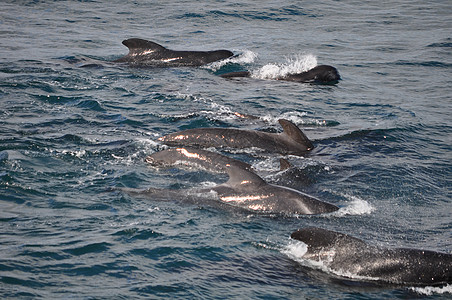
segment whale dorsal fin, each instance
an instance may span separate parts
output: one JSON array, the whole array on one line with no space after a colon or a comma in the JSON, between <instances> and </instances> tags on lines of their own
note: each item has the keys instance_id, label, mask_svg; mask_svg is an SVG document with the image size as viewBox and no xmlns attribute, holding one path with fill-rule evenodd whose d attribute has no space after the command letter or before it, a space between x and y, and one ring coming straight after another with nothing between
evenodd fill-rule
<instances>
[{"instance_id":1,"label":"whale dorsal fin","mask_svg":"<svg viewBox=\"0 0 452 300\"><path fill-rule=\"evenodd\" d=\"M227 170L227 171L229 178L227 184L231 186L239 186L237 185L244 186L249 186L253 185L254 186L258 186L266 183L263 179L256 174L252 172L235 165L231 165Z\"/></svg>"},{"instance_id":2,"label":"whale dorsal fin","mask_svg":"<svg viewBox=\"0 0 452 300\"><path fill-rule=\"evenodd\" d=\"M145 51L149 51L156 52L166 50L166 48L154 42L146 40L136 38L132 38L123 41L122 44L129 48L129 54L132 54L141 53Z\"/></svg>"},{"instance_id":3,"label":"whale dorsal fin","mask_svg":"<svg viewBox=\"0 0 452 300\"><path fill-rule=\"evenodd\" d=\"M308 151L314 148L314 147L312 143L302 131L293 123L285 119L279 119L278 121L283 128L285 134L293 140L298 143L300 143L306 146Z\"/></svg>"}]
</instances>

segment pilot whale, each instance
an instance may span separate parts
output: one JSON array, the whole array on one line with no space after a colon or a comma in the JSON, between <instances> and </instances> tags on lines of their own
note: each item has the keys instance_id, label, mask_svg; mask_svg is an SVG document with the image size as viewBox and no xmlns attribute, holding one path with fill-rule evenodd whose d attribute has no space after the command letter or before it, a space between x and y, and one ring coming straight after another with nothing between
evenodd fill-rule
<instances>
[{"instance_id":1,"label":"pilot whale","mask_svg":"<svg viewBox=\"0 0 452 300\"><path fill-rule=\"evenodd\" d=\"M219 154L204 150L184 148L162 150L147 157L146 161L154 166L189 165L196 165L209 171L220 172L226 172L230 179L225 183L210 188L202 189L193 189L189 191L178 191L180 197L186 197L189 195L204 195L214 193L217 199L226 204L244 209L249 211L304 215L328 213L338 210L338 207L296 190L278 185L269 184L256 174L252 170L250 165L240 161ZM141 193L155 196L163 190L150 189ZM166 190L164 195L172 198L177 197L175 190L170 191Z\"/></svg>"},{"instance_id":2,"label":"pilot whale","mask_svg":"<svg viewBox=\"0 0 452 300\"><path fill-rule=\"evenodd\" d=\"M285 155L289 154L296 155L303 155L314 148L313 144L307 137L296 125L289 121L281 118L279 122L284 131L281 133L273 133L251 130L246 130L226 128L204 128L190 129L170 134L159 138L158 141L169 146L213 147L248 148L256 147L264 150L268 152L275 152Z\"/></svg>"},{"instance_id":3,"label":"pilot whale","mask_svg":"<svg viewBox=\"0 0 452 300\"><path fill-rule=\"evenodd\" d=\"M290 81L304 83L330 84L336 83L340 80L340 76L338 71L335 67L327 65L319 65L305 72L290 74L283 76L277 77L276 80ZM227 73L219 75L224 78L245 77L250 77L252 74L248 71L241 71L237 72L233 72Z\"/></svg>"},{"instance_id":4,"label":"pilot whale","mask_svg":"<svg viewBox=\"0 0 452 300\"><path fill-rule=\"evenodd\" d=\"M308 249L302 258L321 262L328 268L337 272L364 277L395 284L408 285L429 285L448 284L452 283L452 255L433 251L402 248L384 248L368 244L361 240L346 234L336 232L314 227L310 227L295 231L291 234L291 238L307 244Z\"/></svg>"},{"instance_id":5,"label":"pilot whale","mask_svg":"<svg viewBox=\"0 0 452 300\"><path fill-rule=\"evenodd\" d=\"M226 50L204 51L177 51L168 49L154 42L136 38L132 38L123 41L122 44L129 48L129 53L125 56L113 61L119 63L126 63L131 66L136 67L170 67L193 66L199 66L207 64L233 56L233 52Z\"/></svg>"}]
</instances>

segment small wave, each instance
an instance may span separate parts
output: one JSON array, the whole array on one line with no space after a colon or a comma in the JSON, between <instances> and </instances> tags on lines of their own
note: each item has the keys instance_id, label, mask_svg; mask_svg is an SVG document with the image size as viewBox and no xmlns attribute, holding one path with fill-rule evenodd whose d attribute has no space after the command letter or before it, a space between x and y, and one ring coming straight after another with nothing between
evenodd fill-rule
<instances>
[{"instance_id":1,"label":"small wave","mask_svg":"<svg viewBox=\"0 0 452 300\"><path fill-rule=\"evenodd\" d=\"M452 294L452 285L450 284L445 285L447 286L441 287L435 287L431 286L425 287L411 287L410 289L415 292L419 294L426 295L430 296L434 294Z\"/></svg>"},{"instance_id":2,"label":"small wave","mask_svg":"<svg viewBox=\"0 0 452 300\"><path fill-rule=\"evenodd\" d=\"M286 62L281 64L268 64L259 69L252 72L251 77L259 79L274 79L285 76L289 74L293 74L305 72L317 66L317 59L315 55L309 54L300 54L295 56L292 58L288 58Z\"/></svg>"},{"instance_id":3,"label":"small wave","mask_svg":"<svg viewBox=\"0 0 452 300\"><path fill-rule=\"evenodd\" d=\"M99 111L105 111L105 110L100 102L96 100L81 100L75 105L81 108L85 108L90 110Z\"/></svg>"},{"instance_id":4,"label":"small wave","mask_svg":"<svg viewBox=\"0 0 452 300\"><path fill-rule=\"evenodd\" d=\"M257 57L259 55L258 54L250 50L244 50L241 54L219 61L211 63L204 67L213 71L217 71L227 64L240 64L240 65L253 63Z\"/></svg>"}]
</instances>

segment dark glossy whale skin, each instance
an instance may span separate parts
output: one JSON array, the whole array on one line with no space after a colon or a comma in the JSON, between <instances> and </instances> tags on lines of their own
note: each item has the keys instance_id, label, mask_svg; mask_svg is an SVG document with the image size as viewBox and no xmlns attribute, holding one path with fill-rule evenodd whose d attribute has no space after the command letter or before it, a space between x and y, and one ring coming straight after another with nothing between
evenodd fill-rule
<instances>
[{"instance_id":1,"label":"dark glossy whale skin","mask_svg":"<svg viewBox=\"0 0 452 300\"><path fill-rule=\"evenodd\" d=\"M156 152L146 157L145 161L153 167L163 167L182 166L199 168L216 173L227 173L228 168L232 165L248 170L253 170L250 164L213 152L199 149L193 149L185 147L183 148L172 148Z\"/></svg>"},{"instance_id":2,"label":"dark glossy whale skin","mask_svg":"<svg viewBox=\"0 0 452 300\"><path fill-rule=\"evenodd\" d=\"M113 62L120 63L126 63L130 66L135 67L174 67L197 66L201 66L233 56L232 52L228 50L200 51L177 51L168 49L154 42L135 38L123 40L122 44L129 48L129 52L127 55L116 60Z\"/></svg>"},{"instance_id":3,"label":"dark glossy whale skin","mask_svg":"<svg viewBox=\"0 0 452 300\"><path fill-rule=\"evenodd\" d=\"M161 142L169 146L212 147L224 147L245 149L246 148L259 148L268 152L284 154L303 155L314 148L313 144L297 126L288 120L281 119L279 122L284 129L284 133L269 133L260 131L225 128L204 128L190 129L170 134L157 139Z\"/></svg>"},{"instance_id":4,"label":"dark glossy whale skin","mask_svg":"<svg viewBox=\"0 0 452 300\"><path fill-rule=\"evenodd\" d=\"M277 78L277 80L293 81L297 82L308 83L314 83L331 84L336 83L340 80L340 76L338 70L334 67L327 65L319 65L305 72L300 73L296 74L290 74L283 77Z\"/></svg>"},{"instance_id":5,"label":"dark glossy whale skin","mask_svg":"<svg viewBox=\"0 0 452 300\"><path fill-rule=\"evenodd\" d=\"M346 234L336 232L314 227L310 227L295 231L291 234L291 238L302 242L308 245L308 249L303 258L316 261L321 261L332 270L357 276L369 277L377 280L400 285L415 285L426 286L452 283L452 255L433 251L403 248L396 248L392 249L379 247L368 244L361 240Z\"/></svg>"},{"instance_id":6,"label":"dark glossy whale skin","mask_svg":"<svg viewBox=\"0 0 452 300\"><path fill-rule=\"evenodd\" d=\"M191 195L200 195L215 192L218 199L223 203L250 211L289 214L301 214L299 215L329 213L338 210L338 207L296 190L277 185L269 184L252 171L251 165L220 154L198 149L182 148L174 148L165 150L152 154L146 158L146 161L152 165L157 167L178 165L199 167L212 172L221 172L229 174L229 179L227 182L211 188L205 189L195 189L188 191L180 191L180 196ZM167 191L151 189L145 192L155 196L157 192L163 193L167 193Z\"/></svg>"},{"instance_id":7,"label":"dark glossy whale skin","mask_svg":"<svg viewBox=\"0 0 452 300\"><path fill-rule=\"evenodd\" d=\"M305 72L293 74L289 74L285 76L277 77L276 80L291 81L303 83L330 84L334 84L338 82L341 78L337 69L334 67L327 65L319 65ZM250 77L251 73L248 71L241 71L237 72L226 73L219 76L225 78L246 77Z\"/></svg>"}]
</instances>

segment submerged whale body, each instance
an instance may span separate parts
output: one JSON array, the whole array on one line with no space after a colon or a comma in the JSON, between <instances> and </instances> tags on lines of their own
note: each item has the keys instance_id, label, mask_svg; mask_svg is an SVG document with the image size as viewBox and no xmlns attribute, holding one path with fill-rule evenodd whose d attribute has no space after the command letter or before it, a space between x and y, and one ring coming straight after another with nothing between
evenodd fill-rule
<instances>
[{"instance_id":1,"label":"submerged whale body","mask_svg":"<svg viewBox=\"0 0 452 300\"><path fill-rule=\"evenodd\" d=\"M264 150L268 152L274 152L282 154L303 155L314 148L313 144L297 126L288 120L280 119L279 122L284 131L281 133L269 133L260 131L223 128L204 128L190 129L170 134L159 138L159 141L169 146L214 147L226 147L243 149L256 147Z\"/></svg>"},{"instance_id":2,"label":"submerged whale body","mask_svg":"<svg viewBox=\"0 0 452 300\"><path fill-rule=\"evenodd\" d=\"M125 56L114 61L120 63L125 63L135 67L168 67L191 66L199 66L207 64L233 56L233 52L226 50L204 51L176 51L168 49L154 42L136 38L132 38L123 41L122 43L129 49L129 53Z\"/></svg>"},{"instance_id":3,"label":"submerged whale body","mask_svg":"<svg viewBox=\"0 0 452 300\"><path fill-rule=\"evenodd\" d=\"M338 70L334 67L327 65L319 65L305 72L298 73L292 74L288 74L284 76L277 77L276 80L292 81L296 82L305 83L332 84L336 83L341 79ZM224 78L245 77L250 77L252 74L248 71L242 71L236 72L226 73L219 76Z\"/></svg>"},{"instance_id":4,"label":"submerged whale body","mask_svg":"<svg viewBox=\"0 0 452 300\"><path fill-rule=\"evenodd\" d=\"M338 207L296 190L277 185L269 184L251 170L251 165L223 155L204 150L185 148L173 148L154 153L146 158L147 162L154 166L169 166L176 165L195 166L213 172L227 173L229 177L228 182L209 188L177 191L173 190L162 190L150 189L142 192L142 194L148 194L154 197L160 193L173 199L176 197L184 197L200 195L208 195L214 192L216 198L225 204L244 209L248 211L277 213L290 214L314 214L329 213L338 210Z\"/></svg>"},{"instance_id":5,"label":"submerged whale body","mask_svg":"<svg viewBox=\"0 0 452 300\"><path fill-rule=\"evenodd\" d=\"M452 255L432 251L402 248L396 248L392 249L379 247L368 244L361 240L346 234L336 232L314 227L297 230L291 234L291 238L307 244L308 249L302 258L322 262L329 269L338 272L396 284L411 285L429 285L448 284L452 283Z\"/></svg>"}]
</instances>

